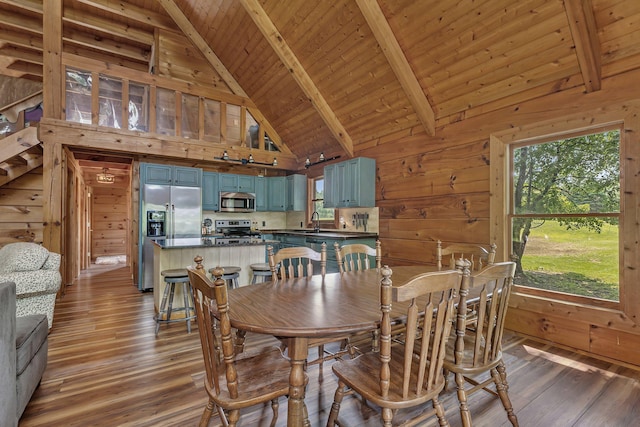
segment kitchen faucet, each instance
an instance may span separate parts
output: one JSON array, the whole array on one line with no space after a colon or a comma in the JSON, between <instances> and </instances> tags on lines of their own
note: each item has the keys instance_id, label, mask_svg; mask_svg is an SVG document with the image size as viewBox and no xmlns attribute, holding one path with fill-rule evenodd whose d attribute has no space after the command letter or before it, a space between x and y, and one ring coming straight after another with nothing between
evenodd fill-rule
<instances>
[{"instance_id":1,"label":"kitchen faucet","mask_svg":"<svg viewBox=\"0 0 640 427\"><path fill-rule=\"evenodd\" d=\"M314 232L319 232L320 230L320 217L318 212L316 211L315 210L312 214L311 219L312 225L313 223Z\"/></svg>"}]
</instances>

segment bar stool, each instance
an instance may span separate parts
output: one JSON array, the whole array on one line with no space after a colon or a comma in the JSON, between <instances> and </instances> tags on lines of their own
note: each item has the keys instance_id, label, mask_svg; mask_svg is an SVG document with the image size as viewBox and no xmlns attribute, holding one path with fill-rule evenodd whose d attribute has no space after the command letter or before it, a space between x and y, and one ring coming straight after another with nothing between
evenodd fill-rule
<instances>
[{"instance_id":1,"label":"bar stool","mask_svg":"<svg viewBox=\"0 0 640 427\"><path fill-rule=\"evenodd\" d=\"M193 297L191 285L189 281L188 274L186 269L171 269L169 270L164 270L160 273L164 278L166 284L159 312L154 318L156 323L155 334L157 337L159 330L160 324L181 321L186 321L188 334L191 332L191 320L196 318L195 307L193 303ZM173 309L173 301L175 290L175 285L181 283L184 302L184 307ZM176 311L184 311L186 317L182 318L171 319L172 312Z\"/></svg>"},{"instance_id":2,"label":"bar stool","mask_svg":"<svg viewBox=\"0 0 640 427\"><path fill-rule=\"evenodd\" d=\"M251 284L257 283L257 279L260 275L262 282L266 281L268 276L270 278L272 275L269 264L267 263L255 263L250 265L252 272L252 277Z\"/></svg>"},{"instance_id":3,"label":"bar stool","mask_svg":"<svg viewBox=\"0 0 640 427\"><path fill-rule=\"evenodd\" d=\"M239 287L238 279L241 268L236 266L222 266L223 272L224 272L221 278L226 281L229 288L234 289ZM208 270L210 274L213 278L213 272L215 268L212 268ZM215 281L215 276L214 279Z\"/></svg>"}]
</instances>

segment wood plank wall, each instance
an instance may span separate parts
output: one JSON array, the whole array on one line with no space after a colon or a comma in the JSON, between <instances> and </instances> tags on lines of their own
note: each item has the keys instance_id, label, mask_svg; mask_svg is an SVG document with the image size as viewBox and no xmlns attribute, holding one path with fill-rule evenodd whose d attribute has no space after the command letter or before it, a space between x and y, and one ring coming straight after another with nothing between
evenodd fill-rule
<instances>
[{"instance_id":1,"label":"wood plank wall","mask_svg":"<svg viewBox=\"0 0 640 427\"><path fill-rule=\"evenodd\" d=\"M94 186L91 194L92 206L92 216L91 225L92 229L91 248L91 256L93 261L100 256L129 255L129 232L130 192L129 188L113 187L108 185Z\"/></svg>"},{"instance_id":2,"label":"wood plank wall","mask_svg":"<svg viewBox=\"0 0 640 427\"><path fill-rule=\"evenodd\" d=\"M433 263L437 239L448 242L488 243L492 240L490 202L492 198L490 176L490 139L492 135L518 132L529 137L536 135L552 135L572 124L585 129L601 121L619 122L634 108L640 105L640 87L633 83L640 78L640 72L630 72L603 81L603 90L588 94L578 88L560 93L554 93L516 106L439 127L435 137L429 137L422 129L414 128L356 146L356 155L375 158L377 162L377 202L380 212L380 238L382 242L383 260L390 265ZM636 332L638 326L621 310L632 302L623 292L620 310L606 310L593 306L564 303L550 299L536 301L530 296L515 292L509 314L509 327L517 331L606 357L640 365L640 333ZM626 203L633 221L636 206L640 205L637 192L631 195L632 203ZM638 269L637 241L634 247L624 248L635 253L635 260L624 269ZM638 170L624 169L625 179L633 179ZM635 283L625 283L631 290Z\"/></svg>"},{"instance_id":3,"label":"wood plank wall","mask_svg":"<svg viewBox=\"0 0 640 427\"><path fill-rule=\"evenodd\" d=\"M0 247L10 243L19 242L33 242L41 244L43 240L43 185L42 166L33 171L18 178L0 187Z\"/></svg>"}]
</instances>

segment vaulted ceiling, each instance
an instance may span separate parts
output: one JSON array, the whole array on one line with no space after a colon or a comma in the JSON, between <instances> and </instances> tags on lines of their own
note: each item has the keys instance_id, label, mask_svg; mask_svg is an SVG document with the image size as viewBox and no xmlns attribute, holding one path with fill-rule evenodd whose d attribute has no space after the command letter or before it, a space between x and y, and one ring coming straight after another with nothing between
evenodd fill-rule
<instances>
[{"instance_id":1,"label":"vaulted ceiling","mask_svg":"<svg viewBox=\"0 0 640 427\"><path fill-rule=\"evenodd\" d=\"M292 152L300 158L323 151L327 155L348 155L381 139L403 134L422 132L438 136L438 127L470 117L563 90L578 87L586 91L598 91L606 78L640 67L640 0L328 0L311 2L303 0L63 0L63 51L208 86L250 97ZM0 75L37 83L42 80L43 19L42 0L0 0ZM29 95L0 93L0 113Z\"/></svg>"}]
</instances>

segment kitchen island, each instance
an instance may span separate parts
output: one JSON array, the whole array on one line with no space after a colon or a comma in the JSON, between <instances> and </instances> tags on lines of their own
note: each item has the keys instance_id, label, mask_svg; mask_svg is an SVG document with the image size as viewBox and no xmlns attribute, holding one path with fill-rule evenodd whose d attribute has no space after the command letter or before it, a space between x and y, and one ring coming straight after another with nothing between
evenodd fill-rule
<instances>
[{"instance_id":1,"label":"kitchen island","mask_svg":"<svg viewBox=\"0 0 640 427\"><path fill-rule=\"evenodd\" d=\"M266 246L275 242L258 238L244 239L235 242L229 239L205 238L180 238L172 239L162 238L154 239L154 274L154 303L156 312L158 312L166 284L161 275L161 271L169 269L185 268L194 264L194 258L197 254L203 257L203 263L207 271L211 268L218 266L237 266L242 269L238 280L240 287L249 284L251 273L249 266L253 263L263 263L266 259ZM176 287L173 303L173 308L180 308L184 306L181 287ZM184 313L176 312L178 317Z\"/></svg>"}]
</instances>

